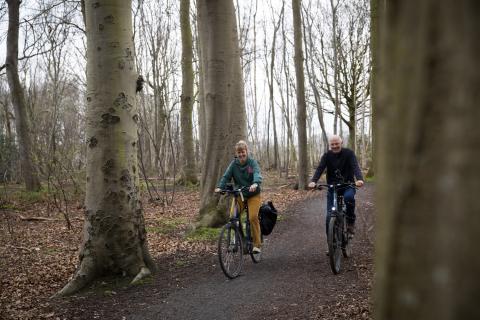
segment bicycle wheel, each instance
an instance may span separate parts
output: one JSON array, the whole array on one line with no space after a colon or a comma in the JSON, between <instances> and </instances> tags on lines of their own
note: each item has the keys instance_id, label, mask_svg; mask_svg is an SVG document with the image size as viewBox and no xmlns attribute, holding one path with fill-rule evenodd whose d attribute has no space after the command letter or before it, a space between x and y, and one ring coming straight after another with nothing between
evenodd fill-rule
<instances>
[{"instance_id":1,"label":"bicycle wheel","mask_svg":"<svg viewBox=\"0 0 480 320\"><path fill-rule=\"evenodd\" d=\"M232 279L238 276L242 270L243 262L243 247L242 238L238 228L230 223L227 223L222 229L219 237L218 246L218 255L221 268L224 273L228 278Z\"/></svg>"},{"instance_id":2,"label":"bicycle wheel","mask_svg":"<svg viewBox=\"0 0 480 320\"><path fill-rule=\"evenodd\" d=\"M334 274L338 274L340 271L342 260L342 252L341 248L342 244L342 232L340 224L336 217L331 217L329 222L328 237L327 239L328 243L329 255L329 260L332 271Z\"/></svg>"}]
</instances>

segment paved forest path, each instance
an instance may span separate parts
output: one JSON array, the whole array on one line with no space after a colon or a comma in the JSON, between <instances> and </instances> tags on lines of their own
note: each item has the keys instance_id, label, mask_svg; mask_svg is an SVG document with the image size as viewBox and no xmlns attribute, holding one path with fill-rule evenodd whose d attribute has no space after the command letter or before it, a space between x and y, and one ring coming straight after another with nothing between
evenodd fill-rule
<instances>
[{"instance_id":1,"label":"paved forest path","mask_svg":"<svg viewBox=\"0 0 480 320\"><path fill-rule=\"evenodd\" d=\"M217 255L211 255L190 260L185 267L179 268L166 267L160 270L153 283L117 293L103 299L84 298L83 307L71 308L69 313L63 315L69 319L130 319L135 320L154 319L371 319L370 297L373 269L372 263L373 251L373 186L368 184L357 192L357 230L353 245L354 257L344 261L343 269L339 275L333 275L329 267L328 258L325 254L326 244L324 215L325 209L325 191L313 193L308 199L287 210L271 235L267 237L263 249L262 263L255 264L246 256L242 275L234 280L228 280L220 269Z\"/></svg>"}]
</instances>

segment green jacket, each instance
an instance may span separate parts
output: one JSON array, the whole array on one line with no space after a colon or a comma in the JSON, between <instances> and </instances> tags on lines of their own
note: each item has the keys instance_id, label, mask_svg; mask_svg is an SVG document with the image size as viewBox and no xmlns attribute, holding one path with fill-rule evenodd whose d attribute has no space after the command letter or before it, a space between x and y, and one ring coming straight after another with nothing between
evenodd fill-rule
<instances>
[{"instance_id":1,"label":"green jacket","mask_svg":"<svg viewBox=\"0 0 480 320\"><path fill-rule=\"evenodd\" d=\"M262 177L260 172L260 168L256 160L252 159L254 158L247 157L247 160L245 164L241 165L239 159L234 159L229 165L221 179L218 185L219 189L224 189L226 184L230 182L232 178L235 184L235 187L238 188L247 186L248 187L253 184L256 183L258 186L255 192L250 192L247 190L243 191L243 195L247 198L256 195L260 193L260 186L262 181Z\"/></svg>"}]
</instances>

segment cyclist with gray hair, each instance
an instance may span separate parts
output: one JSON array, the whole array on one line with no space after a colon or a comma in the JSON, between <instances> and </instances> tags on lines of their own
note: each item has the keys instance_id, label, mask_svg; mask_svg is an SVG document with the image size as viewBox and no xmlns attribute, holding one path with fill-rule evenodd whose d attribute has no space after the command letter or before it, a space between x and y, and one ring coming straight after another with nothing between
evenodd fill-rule
<instances>
[{"instance_id":1,"label":"cyclist with gray hair","mask_svg":"<svg viewBox=\"0 0 480 320\"><path fill-rule=\"evenodd\" d=\"M348 183L354 183L358 187L364 186L363 176L360 169L354 152L350 149L342 147L342 140L340 136L336 135L329 136L329 151L324 153L316 170L309 184L309 188L314 188L322 173L326 170L326 176L327 184ZM343 195L346 206L347 231L353 235L356 217L355 212L355 193L356 191L354 187L348 187L338 192ZM329 188L327 196L327 204L326 229L328 234L328 223L330 219L331 211L333 204L333 191Z\"/></svg>"}]
</instances>

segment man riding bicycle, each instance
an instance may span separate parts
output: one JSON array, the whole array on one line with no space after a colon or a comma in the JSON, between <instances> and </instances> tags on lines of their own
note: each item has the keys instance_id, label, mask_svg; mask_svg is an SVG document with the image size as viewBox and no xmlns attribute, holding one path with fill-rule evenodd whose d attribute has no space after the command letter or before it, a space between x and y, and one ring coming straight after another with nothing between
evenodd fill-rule
<instances>
[{"instance_id":1,"label":"man riding bicycle","mask_svg":"<svg viewBox=\"0 0 480 320\"><path fill-rule=\"evenodd\" d=\"M251 226L253 242L253 253L257 254L261 252L261 236L260 225L258 216L260 205L261 207L260 185L262 181L262 177L260 172L260 168L256 160L248 156L248 148L246 142L241 140L235 144L236 159L231 162L221 179L215 192L219 192L224 189L226 184L233 178L234 182L237 186L245 186L249 187L248 190L242 191L243 195L247 202L249 215L249 219ZM240 207L240 210L243 210L243 203L239 203Z\"/></svg>"},{"instance_id":2,"label":"man riding bicycle","mask_svg":"<svg viewBox=\"0 0 480 320\"><path fill-rule=\"evenodd\" d=\"M354 176L356 179L355 186L362 187L364 183L362 174L360 169L354 152L347 148L342 148L342 140L340 136L336 135L332 135L329 139L329 151L324 153L308 187L313 189L325 169L327 170L326 176L327 184L332 184L354 182ZM356 216L355 215L355 187L347 187L342 189L338 190L339 195L343 195L346 206L346 211L347 231L353 235ZM326 230L328 234L328 223L330 219L331 211L333 204L333 191L329 188L327 196Z\"/></svg>"}]
</instances>

